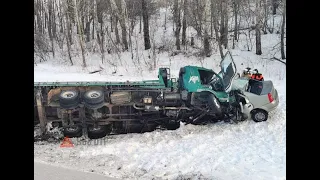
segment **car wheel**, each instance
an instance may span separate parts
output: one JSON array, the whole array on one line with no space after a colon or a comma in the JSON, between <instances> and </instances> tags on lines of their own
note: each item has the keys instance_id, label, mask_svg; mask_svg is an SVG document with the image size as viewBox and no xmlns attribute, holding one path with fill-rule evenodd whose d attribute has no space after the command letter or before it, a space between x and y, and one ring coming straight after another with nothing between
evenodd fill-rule
<instances>
[{"instance_id":1,"label":"car wheel","mask_svg":"<svg viewBox=\"0 0 320 180\"><path fill-rule=\"evenodd\" d=\"M266 121L268 118L268 114L265 110L259 109L257 110L253 110L251 113L251 118L254 120L252 121L259 122Z\"/></svg>"}]
</instances>

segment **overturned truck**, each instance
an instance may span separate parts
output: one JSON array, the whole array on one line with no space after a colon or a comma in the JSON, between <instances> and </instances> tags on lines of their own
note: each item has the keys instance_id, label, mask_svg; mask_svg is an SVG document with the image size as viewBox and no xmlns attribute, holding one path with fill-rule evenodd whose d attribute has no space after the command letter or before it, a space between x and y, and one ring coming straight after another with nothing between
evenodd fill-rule
<instances>
[{"instance_id":1,"label":"overturned truck","mask_svg":"<svg viewBox=\"0 0 320 180\"><path fill-rule=\"evenodd\" d=\"M181 68L179 72L179 78L171 78L169 68L159 68L157 80L152 80L136 82L34 82L35 108L35 118L40 122L40 126L42 133L46 133L46 125L49 121L59 126L63 127L64 136L73 137L80 137L85 133L89 138L94 139L100 138L112 133L120 133L143 132L152 131L159 127L174 130L180 127L180 122L196 124L200 124L206 120L227 120L240 121L248 118L248 114L251 110L249 101L241 91L231 89L232 82L236 77L236 68L231 55L229 51L221 62L221 71L217 73L210 69L193 66L186 66Z\"/></svg>"}]
</instances>

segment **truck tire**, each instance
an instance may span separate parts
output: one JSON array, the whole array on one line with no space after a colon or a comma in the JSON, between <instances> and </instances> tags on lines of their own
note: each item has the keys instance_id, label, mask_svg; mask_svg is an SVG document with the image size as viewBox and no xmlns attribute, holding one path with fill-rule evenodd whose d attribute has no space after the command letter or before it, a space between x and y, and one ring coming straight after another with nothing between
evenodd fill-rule
<instances>
[{"instance_id":1,"label":"truck tire","mask_svg":"<svg viewBox=\"0 0 320 180\"><path fill-rule=\"evenodd\" d=\"M251 117L253 121L258 122L267 121L268 117L268 112L264 111L266 110L258 109L254 109L256 110L252 110L251 113Z\"/></svg>"},{"instance_id":2,"label":"truck tire","mask_svg":"<svg viewBox=\"0 0 320 180\"><path fill-rule=\"evenodd\" d=\"M84 102L86 107L92 109L99 108L103 106L104 102L104 95L103 91L99 90L90 90L86 92L85 93L83 97Z\"/></svg>"},{"instance_id":3,"label":"truck tire","mask_svg":"<svg viewBox=\"0 0 320 180\"><path fill-rule=\"evenodd\" d=\"M180 128L180 121L174 121L172 122L168 121L165 126L166 126L167 130L175 130L179 128Z\"/></svg>"},{"instance_id":4,"label":"truck tire","mask_svg":"<svg viewBox=\"0 0 320 180\"><path fill-rule=\"evenodd\" d=\"M92 126L88 126L87 130L88 136L90 139L97 139L102 138L111 133L112 129L112 127L110 123L109 125L97 126L99 127L95 128L91 125Z\"/></svg>"},{"instance_id":5,"label":"truck tire","mask_svg":"<svg viewBox=\"0 0 320 180\"><path fill-rule=\"evenodd\" d=\"M81 137L82 135L82 127L79 125L75 125L71 127L65 127L63 130L64 137L74 138L75 137Z\"/></svg>"},{"instance_id":6,"label":"truck tire","mask_svg":"<svg viewBox=\"0 0 320 180\"><path fill-rule=\"evenodd\" d=\"M72 109L77 107L79 103L79 95L78 91L74 90L65 90L60 93L59 98L60 107L64 109Z\"/></svg>"}]
</instances>

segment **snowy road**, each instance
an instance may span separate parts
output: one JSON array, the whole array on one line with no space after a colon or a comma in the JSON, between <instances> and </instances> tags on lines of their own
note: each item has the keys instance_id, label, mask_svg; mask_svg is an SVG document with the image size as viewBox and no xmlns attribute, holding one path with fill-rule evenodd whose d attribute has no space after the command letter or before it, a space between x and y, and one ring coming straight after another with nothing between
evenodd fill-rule
<instances>
[{"instance_id":1,"label":"snowy road","mask_svg":"<svg viewBox=\"0 0 320 180\"><path fill-rule=\"evenodd\" d=\"M68 169L56 166L38 162L34 162L34 179L37 180L87 180L116 180L116 179L101 175L92 173L79 171L71 169Z\"/></svg>"}]
</instances>

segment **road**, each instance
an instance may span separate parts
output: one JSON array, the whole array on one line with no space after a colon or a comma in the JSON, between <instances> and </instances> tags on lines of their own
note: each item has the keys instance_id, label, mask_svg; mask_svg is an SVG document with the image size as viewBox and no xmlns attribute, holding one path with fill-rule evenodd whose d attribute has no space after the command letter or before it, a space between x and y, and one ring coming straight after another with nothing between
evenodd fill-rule
<instances>
[{"instance_id":1,"label":"road","mask_svg":"<svg viewBox=\"0 0 320 180\"><path fill-rule=\"evenodd\" d=\"M120 180L118 179L112 178L98 174L87 172L80 171L72 169L69 169L52 165L47 164L39 162L34 162L34 179L37 180Z\"/></svg>"}]
</instances>

